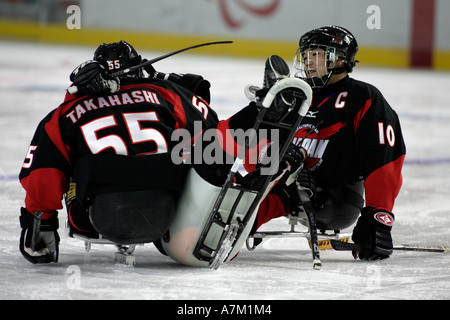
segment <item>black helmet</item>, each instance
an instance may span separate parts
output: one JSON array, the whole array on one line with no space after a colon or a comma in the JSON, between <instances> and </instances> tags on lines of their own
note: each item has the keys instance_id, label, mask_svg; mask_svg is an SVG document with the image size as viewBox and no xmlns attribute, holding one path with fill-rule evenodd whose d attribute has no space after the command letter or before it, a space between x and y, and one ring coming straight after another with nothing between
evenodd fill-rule
<instances>
[{"instance_id":1,"label":"black helmet","mask_svg":"<svg viewBox=\"0 0 450 320\"><path fill-rule=\"evenodd\" d=\"M131 45L126 42L122 40L119 42L111 43L107 44L103 43L97 48L94 54L94 60L99 62L110 72L115 72L126 69L130 67L138 65L142 62L142 58ZM142 77L142 69L139 68L135 71L127 73L121 76L130 77Z\"/></svg>"},{"instance_id":2,"label":"black helmet","mask_svg":"<svg viewBox=\"0 0 450 320\"><path fill-rule=\"evenodd\" d=\"M356 62L355 57L358 50L358 45L356 40L352 33L343 27L335 26L326 26L320 28L314 29L302 35L299 41L299 47L295 56L294 67L300 71L296 76L306 79L314 89L321 88L326 84L333 73L336 74L344 72L351 72ZM325 53L325 63L324 68L328 71L321 74L308 75L308 66L305 66L305 60L308 49L312 50L317 49L322 49ZM334 67L337 60L342 60L345 64L341 67Z\"/></svg>"}]
</instances>

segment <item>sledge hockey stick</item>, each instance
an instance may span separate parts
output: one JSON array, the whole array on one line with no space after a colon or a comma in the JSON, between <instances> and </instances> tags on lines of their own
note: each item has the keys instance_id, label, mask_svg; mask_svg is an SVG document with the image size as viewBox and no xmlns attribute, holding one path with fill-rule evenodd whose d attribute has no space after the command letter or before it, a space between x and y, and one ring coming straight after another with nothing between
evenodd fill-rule
<instances>
[{"instance_id":1,"label":"sledge hockey stick","mask_svg":"<svg viewBox=\"0 0 450 320\"><path fill-rule=\"evenodd\" d=\"M317 229L314 216L314 209L310 199L307 192L303 190L297 189L300 200L302 206L307 216L309 225L310 236L311 246L311 250L313 258L313 268L317 270L321 270L322 264L320 258Z\"/></svg>"},{"instance_id":2,"label":"sledge hockey stick","mask_svg":"<svg viewBox=\"0 0 450 320\"><path fill-rule=\"evenodd\" d=\"M111 79L119 76L136 70L137 69L142 68L164 59L179 53L204 46L220 44L230 44L234 41L217 41L213 42L202 43L192 46L171 52L144 62L138 65L132 66L132 67L115 72L109 75ZM74 94L78 92L78 88L75 86L71 86L68 90L69 94Z\"/></svg>"},{"instance_id":3,"label":"sledge hockey stick","mask_svg":"<svg viewBox=\"0 0 450 320\"><path fill-rule=\"evenodd\" d=\"M446 245L438 246L434 247L428 246L424 246L408 244L404 244L400 245L395 245L392 250L407 251L429 252L438 253L442 253L446 254L450 252L450 246ZM360 245L353 243L348 243L337 240L330 240L333 249L339 251L360 251Z\"/></svg>"},{"instance_id":4,"label":"sledge hockey stick","mask_svg":"<svg viewBox=\"0 0 450 320\"><path fill-rule=\"evenodd\" d=\"M144 62L138 65L122 70L116 72L111 74L110 77L117 77L124 74L131 72L137 69L142 68L169 57L182 52L201 47L210 45L223 44L230 44L234 42L232 41L216 41L214 42L209 42L196 45L192 46L169 53L163 55Z\"/></svg>"}]
</instances>

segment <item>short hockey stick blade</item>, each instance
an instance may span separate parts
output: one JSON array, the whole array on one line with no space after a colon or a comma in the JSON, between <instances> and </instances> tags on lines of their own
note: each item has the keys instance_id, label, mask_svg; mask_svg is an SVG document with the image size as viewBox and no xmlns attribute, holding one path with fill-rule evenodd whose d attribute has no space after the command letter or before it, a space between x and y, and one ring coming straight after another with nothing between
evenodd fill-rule
<instances>
[{"instance_id":1,"label":"short hockey stick blade","mask_svg":"<svg viewBox=\"0 0 450 320\"><path fill-rule=\"evenodd\" d=\"M396 245L392 248L395 250L404 251L412 251L427 252L442 253L446 254L450 252L450 246L446 245L433 247L427 246L423 246L407 244L400 245ZM359 251L360 249L359 245L352 243L344 242L337 240L330 240L333 249L339 251Z\"/></svg>"}]
</instances>

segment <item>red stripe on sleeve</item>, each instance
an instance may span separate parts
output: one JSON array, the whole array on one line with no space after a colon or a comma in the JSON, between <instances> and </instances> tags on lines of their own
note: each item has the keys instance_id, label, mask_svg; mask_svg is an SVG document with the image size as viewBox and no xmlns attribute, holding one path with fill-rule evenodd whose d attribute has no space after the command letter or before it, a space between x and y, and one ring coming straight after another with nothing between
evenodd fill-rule
<instances>
[{"instance_id":1,"label":"red stripe on sleeve","mask_svg":"<svg viewBox=\"0 0 450 320\"><path fill-rule=\"evenodd\" d=\"M62 204L61 200L63 195L66 191L66 176L59 170L52 168L44 168L42 169L37 169L33 171L26 177L21 180L21 184L26 191L25 204L28 211L33 213L40 209L44 213L51 213L62 208ZM45 215L44 215L43 219L50 217Z\"/></svg>"},{"instance_id":2,"label":"red stripe on sleeve","mask_svg":"<svg viewBox=\"0 0 450 320\"><path fill-rule=\"evenodd\" d=\"M364 105L359 111L355 117L354 120L355 135L357 133L359 126L360 123L366 113L369 109L372 103L372 99L368 99Z\"/></svg>"},{"instance_id":3,"label":"red stripe on sleeve","mask_svg":"<svg viewBox=\"0 0 450 320\"><path fill-rule=\"evenodd\" d=\"M404 155L395 160L379 168L370 174L365 181L364 186L365 186L366 206L372 206L378 208L382 208L392 212L395 200L400 190L402 183L402 178L401 171L405 156Z\"/></svg>"},{"instance_id":4,"label":"red stripe on sleeve","mask_svg":"<svg viewBox=\"0 0 450 320\"><path fill-rule=\"evenodd\" d=\"M232 135L229 127L229 123L230 119L220 121L217 126L217 130L219 131L221 135L219 140L220 146L226 153L234 157L236 157L240 151L241 150L241 146L237 144Z\"/></svg>"},{"instance_id":5,"label":"red stripe on sleeve","mask_svg":"<svg viewBox=\"0 0 450 320\"><path fill-rule=\"evenodd\" d=\"M229 124L230 118L219 122L217 126L217 131L220 132L219 140L220 146L226 153L234 157L237 157L243 146L237 143L231 133L231 129L229 128ZM251 172L255 170L257 165L262 159L267 150L271 144L269 140L264 138L259 140L256 146L247 150L244 156L244 167L247 172Z\"/></svg>"},{"instance_id":6,"label":"red stripe on sleeve","mask_svg":"<svg viewBox=\"0 0 450 320\"><path fill-rule=\"evenodd\" d=\"M177 121L177 123L175 127L175 129L181 128L185 128L186 126L186 116L180 97L176 94L171 91L170 90L155 86L150 85L153 89L159 93L160 93L164 100L165 100L171 103L174 107L173 115L174 115Z\"/></svg>"}]
</instances>

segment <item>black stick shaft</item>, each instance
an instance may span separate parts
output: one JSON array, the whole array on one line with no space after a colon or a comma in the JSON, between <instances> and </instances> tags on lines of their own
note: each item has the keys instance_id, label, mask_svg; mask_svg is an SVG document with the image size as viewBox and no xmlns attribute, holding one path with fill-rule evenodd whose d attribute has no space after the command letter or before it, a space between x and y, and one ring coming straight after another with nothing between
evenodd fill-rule
<instances>
[{"instance_id":1,"label":"black stick shaft","mask_svg":"<svg viewBox=\"0 0 450 320\"><path fill-rule=\"evenodd\" d=\"M444 246L432 247L415 245L405 244L403 245L395 245L392 250L407 251L432 252L441 253L449 253L449 246ZM330 240L332 245L333 249L340 251L360 251L359 245L352 243L347 243L336 240Z\"/></svg>"},{"instance_id":2,"label":"black stick shaft","mask_svg":"<svg viewBox=\"0 0 450 320\"><path fill-rule=\"evenodd\" d=\"M185 51L201 47L210 45L223 44L229 44L234 42L232 41L217 41L213 42L209 42L196 45L165 54L161 56L154 58L143 63L117 72L111 74L110 77L116 77L133 71L137 69L142 68L148 65L150 65L166 58Z\"/></svg>"}]
</instances>

